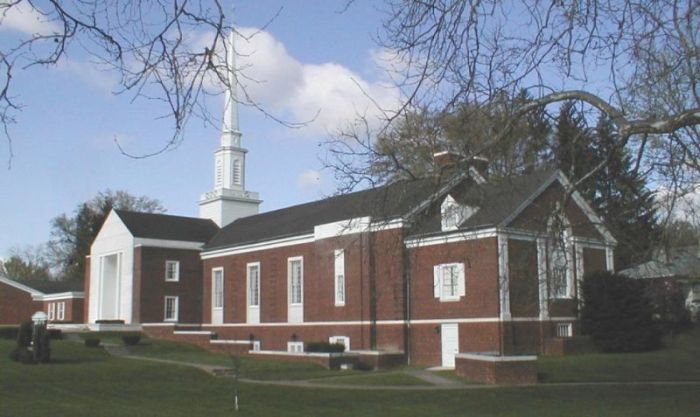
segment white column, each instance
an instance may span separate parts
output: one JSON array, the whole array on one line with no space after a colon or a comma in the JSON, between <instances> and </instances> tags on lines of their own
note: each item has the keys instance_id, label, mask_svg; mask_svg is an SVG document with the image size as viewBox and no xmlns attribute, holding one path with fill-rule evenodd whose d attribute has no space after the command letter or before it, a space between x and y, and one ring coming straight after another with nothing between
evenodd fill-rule
<instances>
[{"instance_id":1,"label":"white column","mask_svg":"<svg viewBox=\"0 0 700 417\"><path fill-rule=\"evenodd\" d=\"M506 235L499 233L497 238L498 242L498 266L500 309L500 316L501 320L510 320L511 318L509 287L509 276L508 261L509 257L508 252L508 239Z\"/></svg>"}]
</instances>

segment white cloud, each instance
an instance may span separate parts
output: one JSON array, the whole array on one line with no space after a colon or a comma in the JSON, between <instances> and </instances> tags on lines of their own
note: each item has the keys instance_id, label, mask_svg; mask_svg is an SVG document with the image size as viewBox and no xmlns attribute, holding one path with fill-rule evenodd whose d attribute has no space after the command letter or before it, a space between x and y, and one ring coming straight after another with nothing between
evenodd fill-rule
<instances>
[{"instance_id":1,"label":"white cloud","mask_svg":"<svg viewBox=\"0 0 700 417\"><path fill-rule=\"evenodd\" d=\"M0 31L5 30L12 30L31 35L37 34L48 35L59 32L59 28L57 24L51 21L28 2L20 2L7 8L7 0L0 0L4 5L0 6Z\"/></svg>"},{"instance_id":2,"label":"white cloud","mask_svg":"<svg viewBox=\"0 0 700 417\"><path fill-rule=\"evenodd\" d=\"M117 83L115 73L110 71L110 69L103 65L104 69L101 69L99 64L85 61L81 61L64 58L56 64L56 68L61 71L66 71L77 77L87 84L98 89L105 93L111 94L114 90Z\"/></svg>"},{"instance_id":3,"label":"white cloud","mask_svg":"<svg viewBox=\"0 0 700 417\"><path fill-rule=\"evenodd\" d=\"M366 116L371 125L377 125L383 115L383 111L397 108L400 100L399 90L388 83L380 81L368 81L358 74L337 63L307 64L300 62L289 54L283 44L267 32L252 28L240 28L244 38L237 38L238 65L243 75L239 80L253 101L274 112L280 112L284 115L291 115L296 122L311 121L306 129L310 133L323 133L332 132L353 122L359 115Z\"/></svg>"},{"instance_id":4,"label":"white cloud","mask_svg":"<svg viewBox=\"0 0 700 417\"><path fill-rule=\"evenodd\" d=\"M663 216L670 214L672 219L679 220L684 220L694 224L700 224L700 186L696 186L681 194L677 193L675 195L667 187L660 187L656 192L656 198L658 206Z\"/></svg>"},{"instance_id":5,"label":"white cloud","mask_svg":"<svg viewBox=\"0 0 700 417\"><path fill-rule=\"evenodd\" d=\"M302 172L297 178L297 183L300 188L304 190L317 189L321 187L323 183L323 179L321 171L309 169Z\"/></svg>"}]
</instances>

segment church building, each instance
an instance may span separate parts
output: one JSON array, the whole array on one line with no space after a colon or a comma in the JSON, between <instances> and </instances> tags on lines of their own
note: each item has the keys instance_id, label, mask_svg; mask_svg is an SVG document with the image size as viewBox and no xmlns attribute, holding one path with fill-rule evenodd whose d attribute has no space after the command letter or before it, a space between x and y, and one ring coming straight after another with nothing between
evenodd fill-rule
<instances>
[{"instance_id":1,"label":"church building","mask_svg":"<svg viewBox=\"0 0 700 417\"><path fill-rule=\"evenodd\" d=\"M310 342L342 342L348 351L366 355L398 355L401 362L421 365L455 367L457 363L483 354L491 362L545 351L551 339L572 337L579 332L580 286L585 272L612 268L615 240L592 209L559 170L536 172L507 179L489 180L486 160L461 161L451 153L436 154L442 173L416 180L407 180L259 214L260 195L246 189L245 150L242 146L235 92L236 78L232 73L219 148L214 152L214 188L199 200L200 218L112 211L93 244L86 274L86 321L92 329L120 323L139 328L154 336L193 342L212 349L233 346L246 354L301 356Z\"/></svg>"}]
</instances>

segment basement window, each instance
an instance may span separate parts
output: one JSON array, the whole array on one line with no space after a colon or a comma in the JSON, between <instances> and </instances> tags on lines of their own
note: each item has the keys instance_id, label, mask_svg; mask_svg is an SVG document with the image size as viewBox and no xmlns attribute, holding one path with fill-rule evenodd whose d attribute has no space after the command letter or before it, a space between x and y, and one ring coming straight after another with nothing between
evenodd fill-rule
<instances>
[{"instance_id":1,"label":"basement window","mask_svg":"<svg viewBox=\"0 0 700 417\"><path fill-rule=\"evenodd\" d=\"M287 349L289 353L303 353L304 351L304 342L298 341L291 341L287 343Z\"/></svg>"},{"instance_id":2,"label":"basement window","mask_svg":"<svg viewBox=\"0 0 700 417\"><path fill-rule=\"evenodd\" d=\"M558 337L572 337L572 323L557 323L555 326L555 336Z\"/></svg>"}]
</instances>

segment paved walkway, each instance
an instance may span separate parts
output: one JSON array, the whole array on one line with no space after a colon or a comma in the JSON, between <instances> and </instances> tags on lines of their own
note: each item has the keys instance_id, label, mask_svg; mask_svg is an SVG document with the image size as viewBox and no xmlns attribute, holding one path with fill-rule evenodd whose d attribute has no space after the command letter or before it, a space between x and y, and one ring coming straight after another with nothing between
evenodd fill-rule
<instances>
[{"instance_id":1,"label":"paved walkway","mask_svg":"<svg viewBox=\"0 0 700 417\"><path fill-rule=\"evenodd\" d=\"M467 384L437 375L428 370L410 369L400 371L422 380L431 385L415 385L385 386L353 384L324 383L322 378L309 380L256 380L244 378L238 378L241 382L253 384L294 387L353 390L377 390L410 391L463 390L497 389L504 386L479 384ZM107 352L115 356L127 359L148 361L196 368L215 376L232 377L232 368L219 366L140 356L130 355L123 346L107 344L104 347ZM622 385L633 386L655 386L700 385L700 381L639 381L635 382L572 382L542 383L524 386L531 388L561 386L618 386Z\"/></svg>"}]
</instances>

